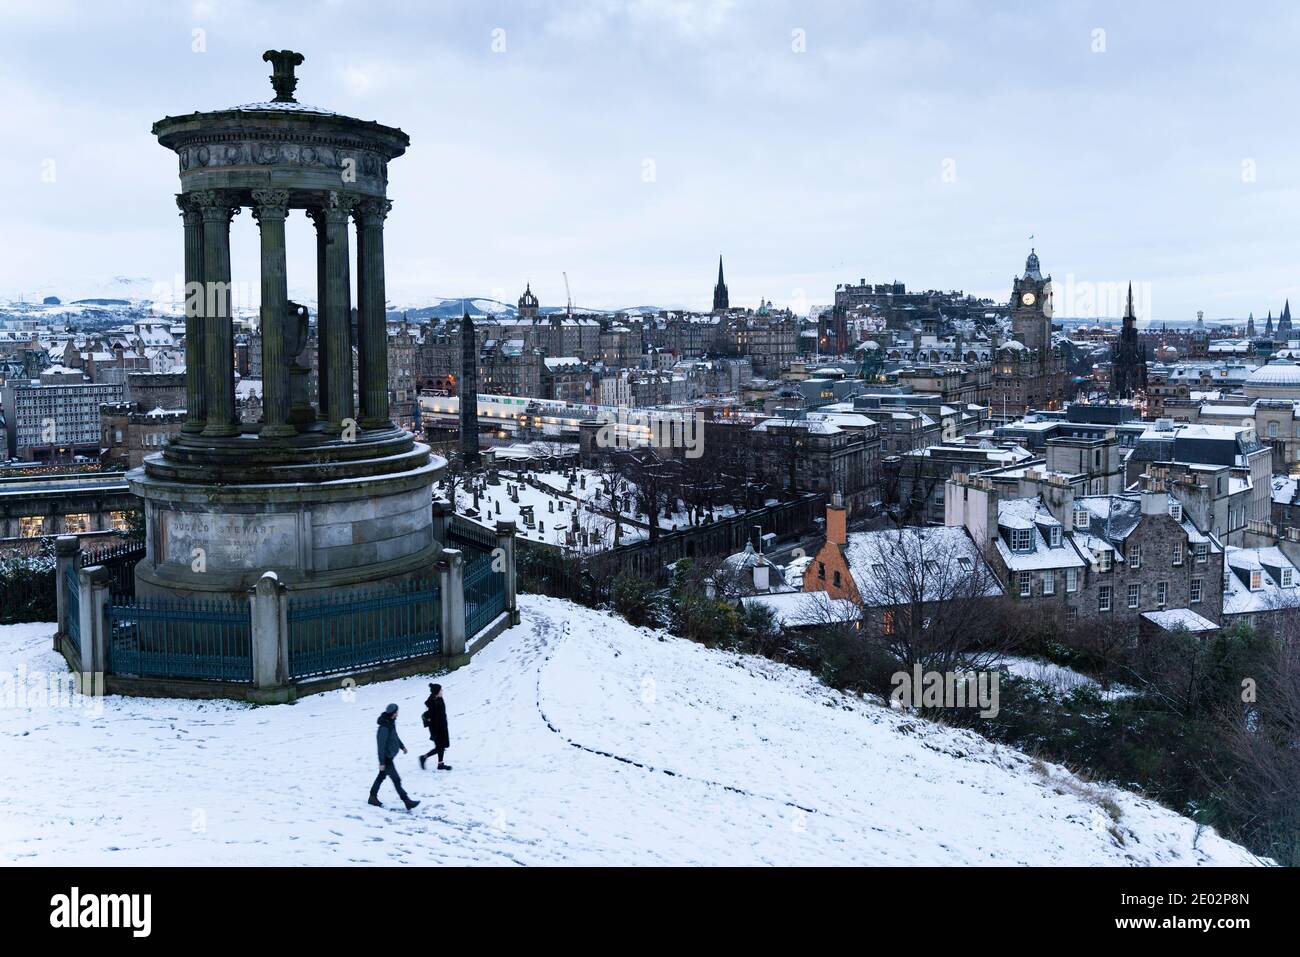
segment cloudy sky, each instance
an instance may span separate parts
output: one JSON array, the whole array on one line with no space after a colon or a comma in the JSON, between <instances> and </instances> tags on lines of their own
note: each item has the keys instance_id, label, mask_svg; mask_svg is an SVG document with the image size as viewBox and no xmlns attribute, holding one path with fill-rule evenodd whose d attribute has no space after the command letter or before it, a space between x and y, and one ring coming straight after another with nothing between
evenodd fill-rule
<instances>
[{"instance_id":1,"label":"cloudy sky","mask_svg":"<svg viewBox=\"0 0 1300 957\"><path fill-rule=\"evenodd\" d=\"M836 283L863 277L1005 297L1031 243L1052 275L1084 312L1093 291L1136 281L1144 315L1166 321L1264 314L1300 292L1296 53L1300 10L1294 3L972 2L777 2L773 0L603 0L272 3L235 0L177 3L0 0L0 102L5 148L0 154L0 295L75 297L102 290L114 275L167 281L182 268L176 161L148 132L160 117L269 99L267 47L302 50L300 101L404 128L413 144L391 167L387 278L393 302L476 294L514 301L528 281L545 304L563 303L565 270L577 304L597 309L644 304L708 307L719 252L725 255L733 305L829 303ZM300 214L290 222L290 288L314 286L310 226ZM235 221L235 277L256 280L256 226L246 214Z\"/></svg>"}]
</instances>

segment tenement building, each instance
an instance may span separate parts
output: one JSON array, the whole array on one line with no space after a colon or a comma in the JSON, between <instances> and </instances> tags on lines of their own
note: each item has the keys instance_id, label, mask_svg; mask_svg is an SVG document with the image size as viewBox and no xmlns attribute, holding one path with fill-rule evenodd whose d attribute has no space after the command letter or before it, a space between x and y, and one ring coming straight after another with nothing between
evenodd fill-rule
<instances>
[{"instance_id":1,"label":"tenement building","mask_svg":"<svg viewBox=\"0 0 1300 957\"><path fill-rule=\"evenodd\" d=\"M1136 636L1143 616L1185 609L1213 623L1221 621L1224 580L1223 548L1215 537L1199 531L1157 478L1149 480L1140 492L1122 495L1076 496L1068 483L1045 484L1037 497L1004 499L986 477L960 476L949 481L946 497L946 525L964 527L990 558L1010 597L1032 606L1036 615L1057 617L1066 626L1082 624L1126 636Z\"/></svg>"}]
</instances>

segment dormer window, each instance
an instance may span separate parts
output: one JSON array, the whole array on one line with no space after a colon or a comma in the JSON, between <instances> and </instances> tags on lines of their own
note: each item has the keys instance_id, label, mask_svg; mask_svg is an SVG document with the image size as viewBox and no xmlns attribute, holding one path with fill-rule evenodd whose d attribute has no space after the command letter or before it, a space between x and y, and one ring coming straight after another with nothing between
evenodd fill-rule
<instances>
[{"instance_id":1,"label":"dormer window","mask_svg":"<svg viewBox=\"0 0 1300 957\"><path fill-rule=\"evenodd\" d=\"M1049 540L1051 547L1059 547L1061 543L1061 528L1057 526L1050 527Z\"/></svg>"},{"instance_id":2,"label":"dormer window","mask_svg":"<svg viewBox=\"0 0 1300 957\"><path fill-rule=\"evenodd\" d=\"M1251 570L1249 580L1250 584L1249 585L1251 591L1256 591L1261 588L1262 580L1261 570Z\"/></svg>"},{"instance_id":3,"label":"dormer window","mask_svg":"<svg viewBox=\"0 0 1300 957\"><path fill-rule=\"evenodd\" d=\"M1032 529L1018 529L1011 529L1011 546L1013 551L1020 552L1026 552L1033 550L1033 533Z\"/></svg>"},{"instance_id":4,"label":"dormer window","mask_svg":"<svg viewBox=\"0 0 1300 957\"><path fill-rule=\"evenodd\" d=\"M1083 508L1075 508L1073 515L1073 522L1075 530L1086 530L1089 526L1089 513L1087 509Z\"/></svg>"},{"instance_id":5,"label":"dormer window","mask_svg":"<svg viewBox=\"0 0 1300 957\"><path fill-rule=\"evenodd\" d=\"M1112 553L1108 550L1101 550L1098 555L1098 563L1099 571L1106 572L1110 571L1112 560Z\"/></svg>"},{"instance_id":6,"label":"dormer window","mask_svg":"<svg viewBox=\"0 0 1300 957\"><path fill-rule=\"evenodd\" d=\"M1291 587L1293 583L1293 573L1291 568L1282 568L1280 574L1281 587Z\"/></svg>"}]
</instances>

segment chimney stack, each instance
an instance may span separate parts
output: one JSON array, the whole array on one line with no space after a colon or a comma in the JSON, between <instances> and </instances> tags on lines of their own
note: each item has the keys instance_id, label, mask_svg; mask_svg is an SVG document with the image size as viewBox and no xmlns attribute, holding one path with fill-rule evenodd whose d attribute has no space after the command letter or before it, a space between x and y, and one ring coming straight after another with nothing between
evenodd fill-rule
<instances>
[{"instance_id":1,"label":"chimney stack","mask_svg":"<svg viewBox=\"0 0 1300 957\"><path fill-rule=\"evenodd\" d=\"M842 494L837 491L832 494L831 501L827 506L826 523L826 537L828 542L835 545L843 546L847 544L847 511L842 504Z\"/></svg>"}]
</instances>

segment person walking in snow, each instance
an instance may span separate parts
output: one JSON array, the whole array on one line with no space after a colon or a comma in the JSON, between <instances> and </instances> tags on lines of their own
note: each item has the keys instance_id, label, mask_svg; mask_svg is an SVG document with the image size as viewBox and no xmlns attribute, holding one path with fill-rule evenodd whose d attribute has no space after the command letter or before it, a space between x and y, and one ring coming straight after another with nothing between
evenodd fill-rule
<instances>
[{"instance_id":1,"label":"person walking in snow","mask_svg":"<svg viewBox=\"0 0 1300 957\"><path fill-rule=\"evenodd\" d=\"M429 684L431 695L426 700L426 710L423 717L425 724L428 728L433 747L430 751L418 757L422 770L428 758L436 754L438 761L437 770L452 770L451 766L443 762L444 753L450 744L446 708L440 684Z\"/></svg>"},{"instance_id":2,"label":"person walking in snow","mask_svg":"<svg viewBox=\"0 0 1300 957\"><path fill-rule=\"evenodd\" d=\"M420 802L409 798L403 787L395 765L394 760L399 751L403 753L408 752L396 731L395 722L399 710L397 705L390 703L377 720L377 742L379 765L379 772L371 788L368 804L379 807L383 806L378 799L378 790L385 777L390 778L399 796L408 810L417 806Z\"/></svg>"}]
</instances>

